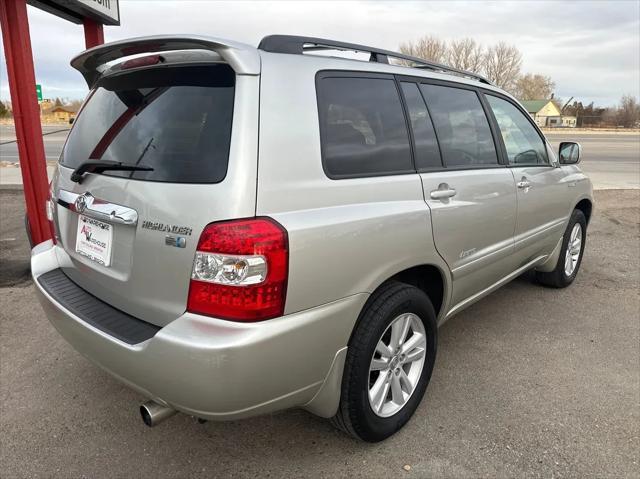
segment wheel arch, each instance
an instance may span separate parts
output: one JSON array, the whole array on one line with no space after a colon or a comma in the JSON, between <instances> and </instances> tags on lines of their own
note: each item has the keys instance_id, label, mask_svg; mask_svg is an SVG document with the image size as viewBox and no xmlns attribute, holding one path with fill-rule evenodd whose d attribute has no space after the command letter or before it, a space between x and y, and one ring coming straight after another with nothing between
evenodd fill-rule
<instances>
[{"instance_id":1,"label":"wheel arch","mask_svg":"<svg viewBox=\"0 0 640 479\"><path fill-rule=\"evenodd\" d=\"M574 209L578 209L578 210L582 211L585 216L587 224L588 225L590 221L591 216L593 209L593 204L591 200L587 198L583 198L575 205Z\"/></svg>"},{"instance_id":2,"label":"wheel arch","mask_svg":"<svg viewBox=\"0 0 640 479\"><path fill-rule=\"evenodd\" d=\"M447 291L447 285L444 274L441 269L434 265L430 264L424 264L408 268L395 274L384 282L384 284L390 281L396 281L412 285L423 291L429 298L433 306L436 313L436 317L439 317L445 303L445 295Z\"/></svg>"},{"instance_id":3,"label":"wheel arch","mask_svg":"<svg viewBox=\"0 0 640 479\"><path fill-rule=\"evenodd\" d=\"M440 325L446 311L448 296L450 292L450 279L442 268L434 264L427 263L406 268L396 272L390 276L381 280L380 282L371 293L368 299L363 306L357 319L353 326L349 342L353 333L357 328L363 313L379 292L393 282L400 282L414 286L423 291L429 298L434 308L438 322Z\"/></svg>"}]
</instances>

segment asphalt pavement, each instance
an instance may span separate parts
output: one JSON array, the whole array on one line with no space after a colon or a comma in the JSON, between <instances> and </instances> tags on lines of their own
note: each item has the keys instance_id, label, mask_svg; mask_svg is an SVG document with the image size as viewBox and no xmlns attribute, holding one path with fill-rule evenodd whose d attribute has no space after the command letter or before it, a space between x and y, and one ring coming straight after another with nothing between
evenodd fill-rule
<instances>
[{"instance_id":1,"label":"asphalt pavement","mask_svg":"<svg viewBox=\"0 0 640 479\"><path fill-rule=\"evenodd\" d=\"M59 157L67 137L71 125L58 124L54 125L42 125L45 150L45 154L47 161L57 161ZM14 127L9 125L0 125L0 161L7 162L19 162L18 147L15 141L16 136Z\"/></svg>"},{"instance_id":2,"label":"asphalt pavement","mask_svg":"<svg viewBox=\"0 0 640 479\"><path fill-rule=\"evenodd\" d=\"M582 158L580 166L590 177L596 189L640 188L640 133L606 132L591 131L587 132L574 131L568 129L553 131L546 131L545 134L556 152L561 141L578 141L582 147Z\"/></svg>"},{"instance_id":3,"label":"asphalt pavement","mask_svg":"<svg viewBox=\"0 0 640 479\"><path fill-rule=\"evenodd\" d=\"M529 275L522 276L447 322L440 330L438 356L430 386L413 419L398 434L380 444L359 443L331 427L329 423L298 409L242 421L198 424L196 420L180 413L152 430L143 425L136 408L144 400L75 352L49 324L36 300L28 272L28 249L22 228L22 192L0 189L0 236L2 271L0 294L0 477L9 479L29 477L58 478L315 477L412 478L540 477L549 478L638 478L640 472L640 190L598 191L582 268L576 282L566 290L554 290L534 284Z\"/></svg>"}]
</instances>

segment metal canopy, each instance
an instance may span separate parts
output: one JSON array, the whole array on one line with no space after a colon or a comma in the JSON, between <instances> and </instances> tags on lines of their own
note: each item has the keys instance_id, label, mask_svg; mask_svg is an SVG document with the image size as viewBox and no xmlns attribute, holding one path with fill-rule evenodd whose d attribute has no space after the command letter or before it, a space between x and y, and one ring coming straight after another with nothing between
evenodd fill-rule
<instances>
[{"instance_id":1,"label":"metal canopy","mask_svg":"<svg viewBox=\"0 0 640 479\"><path fill-rule=\"evenodd\" d=\"M90 19L99 24L110 25L120 25L119 0L27 0L28 4L69 21L78 24L82 24L85 19Z\"/></svg>"}]
</instances>

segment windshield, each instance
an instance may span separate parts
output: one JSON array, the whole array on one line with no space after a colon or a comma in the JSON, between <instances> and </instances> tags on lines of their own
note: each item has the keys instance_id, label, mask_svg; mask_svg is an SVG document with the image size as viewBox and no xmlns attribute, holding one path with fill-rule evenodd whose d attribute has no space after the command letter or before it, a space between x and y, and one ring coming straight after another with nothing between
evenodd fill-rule
<instances>
[{"instance_id":1,"label":"windshield","mask_svg":"<svg viewBox=\"0 0 640 479\"><path fill-rule=\"evenodd\" d=\"M61 165L74 169L87 160L109 160L131 165L151 167L154 171L107 171L102 174L140 180L187 183L216 183L223 180L227 170L232 123L235 75L229 65L212 65L146 69L142 71L121 74L101 80L90 94L71 131L61 156Z\"/></svg>"}]
</instances>

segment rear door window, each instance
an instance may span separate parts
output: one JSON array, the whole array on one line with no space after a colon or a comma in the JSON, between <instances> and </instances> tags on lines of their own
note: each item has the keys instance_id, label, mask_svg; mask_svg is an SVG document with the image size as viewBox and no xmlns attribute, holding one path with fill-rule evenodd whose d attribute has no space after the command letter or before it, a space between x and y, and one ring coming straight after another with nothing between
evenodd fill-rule
<instances>
[{"instance_id":1,"label":"rear door window","mask_svg":"<svg viewBox=\"0 0 640 479\"><path fill-rule=\"evenodd\" d=\"M323 162L326 174L332 178L343 178L388 175L414 172L406 123L395 81L387 78L337 77L320 77L317 83Z\"/></svg>"},{"instance_id":2,"label":"rear door window","mask_svg":"<svg viewBox=\"0 0 640 479\"><path fill-rule=\"evenodd\" d=\"M509 164L514 165L548 165L548 158L545 143L531 123L524 115L521 111L509 102L500 98L490 95L485 95L488 101L498 124L505 146L508 158Z\"/></svg>"},{"instance_id":3,"label":"rear door window","mask_svg":"<svg viewBox=\"0 0 640 479\"><path fill-rule=\"evenodd\" d=\"M421 84L420 88L424 96L436 130L444 163L448 167L484 167L498 165L498 160L496 150L490 126L479 98L475 91L459 88L428 84Z\"/></svg>"},{"instance_id":4,"label":"rear door window","mask_svg":"<svg viewBox=\"0 0 640 479\"><path fill-rule=\"evenodd\" d=\"M61 157L61 164L73 169L88 160L105 160L118 161L128 165L150 166L154 171L109 171L102 174L139 180L186 183L216 183L223 180L227 172L233 114L235 74L228 65L158 68L116 75L101 80L82 109L70 133Z\"/></svg>"},{"instance_id":5,"label":"rear door window","mask_svg":"<svg viewBox=\"0 0 640 479\"><path fill-rule=\"evenodd\" d=\"M402 82L401 84L410 119L411 126L415 145L415 162L418 170L442 168L440 153L433 125L426 106L416 83Z\"/></svg>"}]
</instances>

